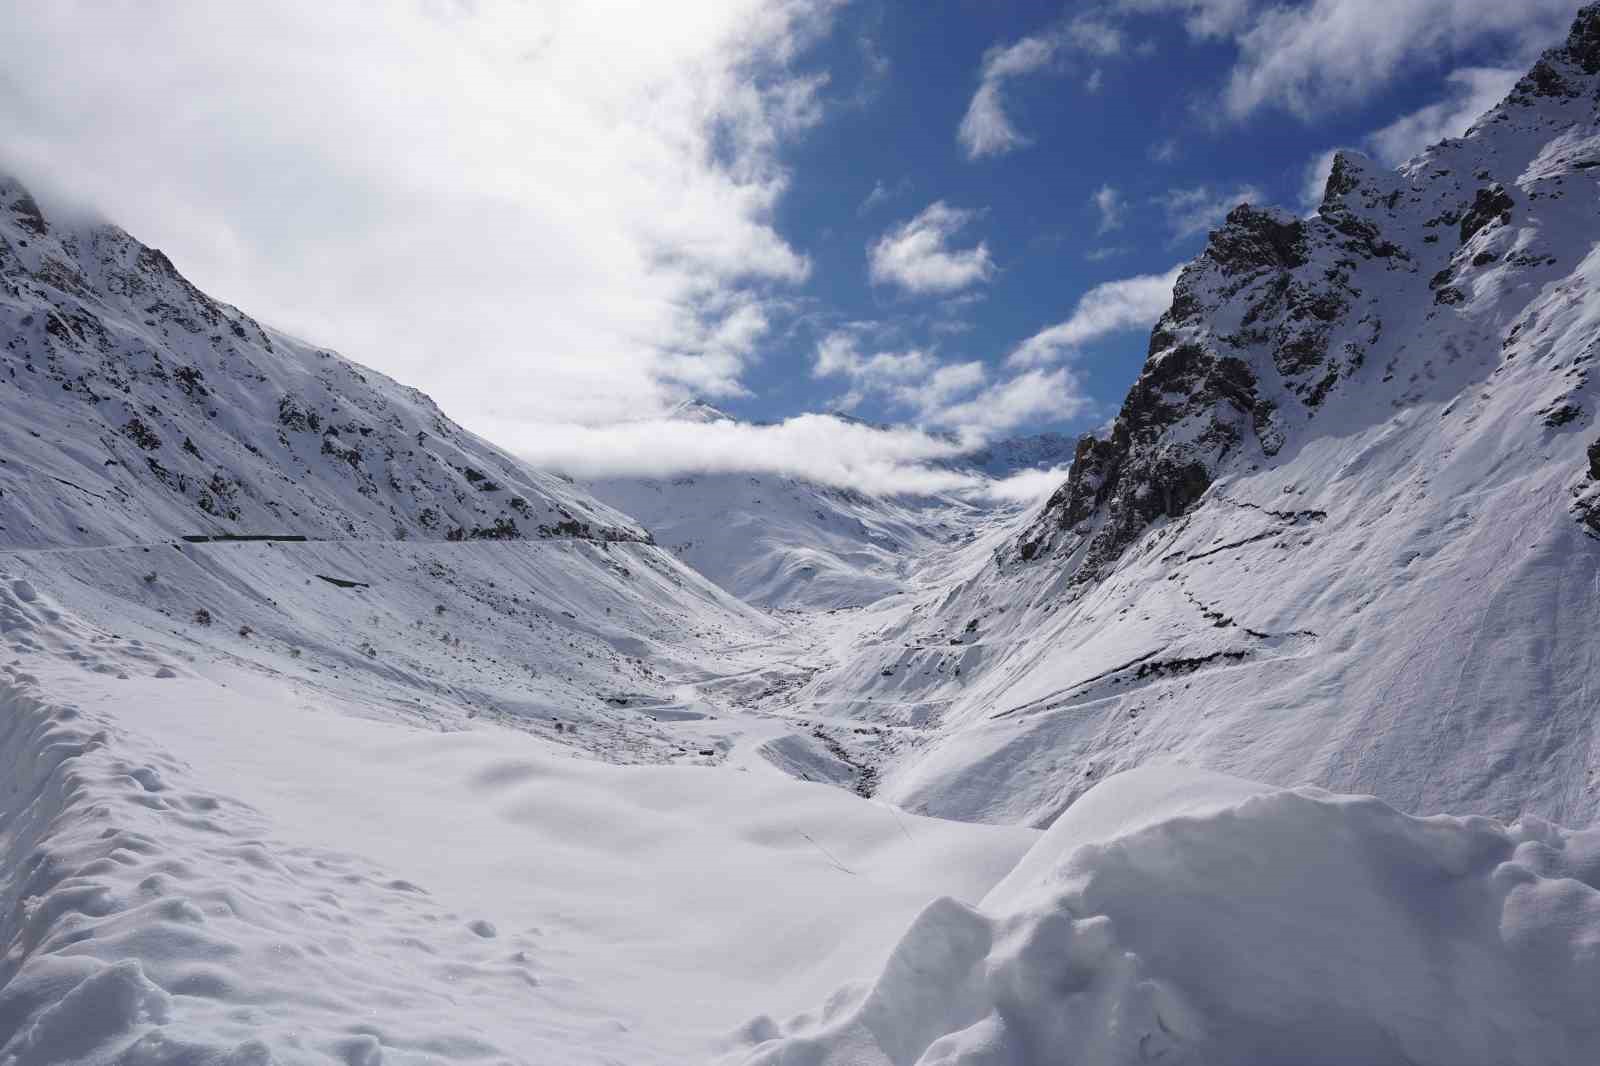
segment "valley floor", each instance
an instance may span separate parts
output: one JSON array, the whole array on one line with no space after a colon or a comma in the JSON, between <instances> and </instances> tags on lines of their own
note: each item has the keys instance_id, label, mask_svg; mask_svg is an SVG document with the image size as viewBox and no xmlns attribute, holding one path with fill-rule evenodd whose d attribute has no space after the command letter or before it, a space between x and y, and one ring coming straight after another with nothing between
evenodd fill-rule
<instances>
[{"instance_id":1,"label":"valley floor","mask_svg":"<svg viewBox=\"0 0 1600 1066\"><path fill-rule=\"evenodd\" d=\"M654 707L661 728L718 766L625 766L577 757L541 737L483 719L448 728L352 702L296 678L113 635L75 617L24 578L7 576L4 600L13 654L3 676L4 763L14 782L0 815L8 952L0 980L0 1042L8 1064L84 1061L376 1061L695 1062L758 1013L794 1014L876 966L917 910L938 894L976 902L1034 842L1036 832L920 819L833 787L792 779L756 751L791 732L774 721L699 704L687 683L680 703Z\"/></svg>"},{"instance_id":2,"label":"valley floor","mask_svg":"<svg viewBox=\"0 0 1600 1066\"><path fill-rule=\"evenodd\" d=\"M1324 1048L1303 1062L1592 1062L1600 1040L1590 1009L1600 984L1600 833L1400 814L1375 801L1272 788L1171 766L1121 776L1090 792L1050 831L922 818L870 797L876 758L919 742L936 707L829 705L809 681L883 635L904 605L774 616L745 611L642 546L320 544L127 547L0 555L0 770L9 785L0 802L0 1064L535 1063L1028 1063L1065 1046L1083 1063L1271 1061L1289 1047Z\"/></svg>"}]
</instances>

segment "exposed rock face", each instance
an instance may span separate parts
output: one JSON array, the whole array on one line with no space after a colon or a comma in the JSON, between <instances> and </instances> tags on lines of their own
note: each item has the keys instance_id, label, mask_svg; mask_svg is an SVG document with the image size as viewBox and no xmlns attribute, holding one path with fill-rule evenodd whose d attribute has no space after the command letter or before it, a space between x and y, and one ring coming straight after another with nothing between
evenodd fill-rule
<instances>
[{"instance_id":1,"label":"exposed rock face","mask_svg":"<svg viewBox=\"0 0 1600 1066\"><path fill-rule=\"evenodd\" d=\"M1492 235L1511 226L1518 202L1510 188L1522 175L1476 164L1454 166L1461 142L1446 142L1396 175L1354 152L1337 153L1317 215L1304 220L1276 210L1240 205L1211 236L1205 252L1179 276L1172 305L1152 332L1147 362L1105 439L1081 439L1072 470L1037 522L1018 539L1015 553L1024 560L1054 559L1071 568L1075 584L1093 582L1151 523L1177 517L1202 497L1221 469L1269 462L1383 343L1388 333L1374 293L1415 287L1417 305L1451 310L1468 301L1470 285L1501 258ZM1506 101L1468 134L1480 144L1507 123L1545 132L1592 119L1600 69L1600 4L1581 10L1566 44L1544 55ZM1551 263L1521 248L1499 269L1526 272L1531 281ZM1580 408L1554 406L1545 416L1562 425ZM1567 161L1571 171L1600 165L1600 142L1589 159ZM1562 194L1535 190L1534 197Z\"/></svg>"},{"instance_id":2,"label":"exposed rock face","mask_svg":"<svg viewBox=\"0 0 1600 1066\"><path fill-rule=\"evenodd\" d=\"M72 225L48 219L34 198L15 180L0 178L0 408L0 545L116 543L159 528L172 533L296 533L321 538L507 539L528 536L647 540L634 522L477 438L448 419L427 396L341 358L264 327L249 316L202 293L179 273L167 256L110 225Z\"/></svg>"}]
</instances>

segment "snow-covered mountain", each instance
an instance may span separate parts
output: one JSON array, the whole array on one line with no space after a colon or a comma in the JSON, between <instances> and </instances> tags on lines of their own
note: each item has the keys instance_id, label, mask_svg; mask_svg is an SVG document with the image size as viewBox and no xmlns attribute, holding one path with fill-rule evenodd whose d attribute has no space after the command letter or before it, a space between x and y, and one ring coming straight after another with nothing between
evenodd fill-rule
<instances>
[{"instance_id":1,"label":"snow-covered mountain","mask_svg":"<svg viewBox=\"0 0 1600 1066\"><path fill-rule=\"evenodd\" d=\"M1393 173L1350 151L1338 155L1319 211L1307 219L1269 208L1237 207L1178 281L1172 304L1152 333L1148 361L1107 435L1080 440L1067 483L1014 534L975 549L962 583L891 619L855 662L818 681L812 696L868 720L914 717L937 723L931 747L885 774L883 796L950 817L1047 824L1102 777L1152 760L1177 758L1263 781L1373 793L1413 812L1458 809L1511 816L1526 812L1582 824L1600 812L1596 617L1600 610L1600 452L1596 358L1600 350L1600 14L1589 8L1563 46L1550 52L1463 137L1439 144Z\"/></svg>"},{"instance_id":2,"label":"snow-covered mountain","mask_svg":"<svg viewBox=\"0 0 1600 1066\"><path fill-rule=\"evenodd\" d=\"M981 448L946 462L950 468L973 471L994 479L1001 480L1029 470L1049 470L1070 465L1075 453L1076 440L1060 433L1046 432L1020 437L1008 438L988 443Z\"/></svg>"},{"instance_id":3,"label":"snow-covered mountain","mask_svg":"<svg viewBox=\"0 0 1600 1066\"><path fill-rule=\"evenodd\" d=\"M912 588L924 567L993 523L1016 514L1017 507L979 493L883 496L827 486L802 478L768 474L714 473L669 478L607 478L584 483L595 496L637 519L662 545L735 596L766 608L823 609L863 606ZM1056 433L996 442L979 451L942 462L943 467L995 482L1029 469L1062 465L1071 457L1072 442ZM733 421L733 417L704 402L692 401L675 410L673 417L700 422Z\"/></svg>"},{"instance_id":4,"label":"snow-covered mountain","mask_svg":"<svg viewBox=\"0 0 1600 1066\"><path fill-rule=\"evenodd\" d=\"M1052 499L1020 513L905 508L767 478L628 488L696 534L741 512L768 542L720 541L726 559L824 551L839 561L835 590L884 594L856 610L761 611L689 568L639 522L455 427L417 392L269 329L192 289L163 258L114 228L58 222L13 182L0 201L0 972L0 1066L409 1066L441 1062L1034 1066L1035 1062L1557 1064L1600 1062L1600 830L1562 830L1596 815L1600 470L1591 364L1600 341L1600 4L1475 129L1393 173L1341 155L1315 218L1241 206L1183 275L1141 375L1107 436L1074 442L1072 472ZM718 575L782 597L828 586L784 566ZM1059 449L1061 440L1002 446L975 463L993 475Z\"/></svg>"},{"instance_id":5,"label":"snow-covered mountain","mask_svg":"<svg viewBox=\"0 0 1600 1066\"><path fill-rule=\"evenodd\" d=\"M0 543L9 545L116 544L165 534L291 534L317 538L466 539L571 536L613 541L643 539L636 525L551 475L536 471L451 422L424 394L330 352L282 334L197 290L165 256L112 225L47 219L34 198L16 180L0 178L0 337L4 337L5 372L0 387L7 417L0 426Z\"/></svg>"},{"instance_id":6,"label":"snow-covered mountain","mask_svg":"<svg viewBox=\"0 0 1600 1066\"><path fill-rule=\"evenodd\" d=\"M151 657L152 669L203 675L221 661L444 726L486 716L619 761L691 758L720 748L663 736L657 723L685 684L773 635L775 625L654 546L640 525L557 476L539 471L451 422L425 395L333 353L287 336L200 292L163 256L113 225L50 218L22 186L8 178L0 189L0 532L0 555L26 580L107 633L182 652ZM104 653L81 648L75 654L114 675L141 670ZM13 649L47 646L19 621L7 631ZM751 658L752 679L767 676Z\"/></svg>"}]
</instances>

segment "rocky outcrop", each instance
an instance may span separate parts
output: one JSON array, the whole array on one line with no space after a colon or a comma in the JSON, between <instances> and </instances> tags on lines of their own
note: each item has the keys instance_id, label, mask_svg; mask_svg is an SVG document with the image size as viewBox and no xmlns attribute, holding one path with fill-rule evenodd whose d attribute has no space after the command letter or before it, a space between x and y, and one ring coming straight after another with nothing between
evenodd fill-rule
<instances>
[{"instance_id":1,"label":"rocky outcrop","mask_svg":"<svg viewBox=\"0 0 1600 1066\"><path fill-rule=\"evenodd\" d=\"M1463 314L1478 279L1490 271L1543 271L1557 260L1501 239L1518 225L1519 199L1565 195L1560 188L1519 193L1515 182L1532 177L1554 179L1595 165L1576 147L1524 175L1527 161L1501 168L1485 141L1507 125L1557 139L1563 130L1593 124L1600 80L1600 4L1580 10L1565 44L1546 53L1504 101L1460 141L1446 142L1394 173L1353 152L1337 152L1317 215L1307 218L1241 204L1210 237L1205 252L1180 275L1171 306L1153 329L1146 363L1107 434L1079 441L1069 477L1015 544L1015 557L1034 562L1048 557L1069 568L1076 584L1092 581L1151 525L1181 515L1202 497L1224 466L1269 463L1295 433L1304 431L1390 334L1385 319L1399 303L1406 316ZM1435 372L1427 355L1403 346L1389 360L1381 383L1425 382ZM1553 428L1568 423L1583 408L1559 401L1542 414ZM1401 392L1396 404L1413 402L1421 385Z\"/></svg>"}]
</instances>

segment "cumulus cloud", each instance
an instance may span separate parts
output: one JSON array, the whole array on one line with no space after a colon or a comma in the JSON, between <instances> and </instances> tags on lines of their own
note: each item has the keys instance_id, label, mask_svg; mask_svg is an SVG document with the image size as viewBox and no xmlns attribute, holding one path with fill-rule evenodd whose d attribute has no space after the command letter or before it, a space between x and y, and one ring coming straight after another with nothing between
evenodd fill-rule
<instances>
[{"instance_id":1,"label":"cumulus cloud","mask_svg":"<svg viewBox=\"0 0 1600 1066\"><path fill-rule=\"evenodd\" d=\"M1171 304L1173 289L1181 269L1181 264L1163 274L1134 276L1097 285L1082 296L1069 318L1028 338L1008 356L1007 363L1014 366L1035 366L1056 362L1071 355L1084 345L1116 332L1150 329Z\"/></svg>"},{"instance_id":2,"label":"cumulus cloud","mask_svg":"<svg viewBox=\"0 0 1600 1066\"><path fill-rule=\"evenodd\" d=\"M862 350L864 327L833 330L818 343L811 372L816 378L843 377L850 388L834 405L848 411L871 395L928 423L942 423L942 410L954 400L984 385L988 374L982 361L946 364L927 352L916 348L905 352L881 351L867 353Z\"/></svg>"},{"instance_id":3,"label":"cumulus cloud","mask_svg":"<svg viewBox=\"0 0 1600 1066\"><path fill-rule=\"evenodd\" d=\"M1032 369L990 387L963 402L949 405L927 416L930 424L947 427L963 434L963 440L982 441L1030 422L1074 418L1092 409L1094 403L1085 393L1076 375L1067 368L1060 367L1050 370Z\"/></svg>"},{"instance_id":4,"label":"cumulus cloud","mask_svg":"<svg viewBox=\"0 0 1600 1066\"><path fill-rule=\"evenodd\" d=\"M979 72L979 84L958 127L957 138L971 160L1003 154L1025 147L1033 142L1012 123L1005 106L1005 86L1009 80L1050 68L1062 52L1073 51L1104 57L1122 52L1123 38L1120 28L1110 21L1090 15L1077 17L1040 34L1023 38L1007 46L988 49ZM1086 81L1087 91L1098 92L1102 73L1096 69Z\"/></svg>"},{"instance_id":5,"label":"cumulus cloud","mask_svg":"<svg viewBox=\"0 0 1600 1066\"><path fill-rule=\"evenodd\" d=\"M1292 6L1264 0L1118 0L1124 12L1178 12L1184 16L1189 33L1199 38L1229 40L1239 53L1222 92L1223 109L1231 118L1243 118L1265 107L1280 107L1304 118L1363 101L1417 67L1437 65L1441 56L1459 55L1493 45L1509 51L1510 66L1524 67L1536 52L1562 37L1577 5L1573 0L1405 0L1316 0Z\"/></svg>"},{"instance_id":6,"label":"cumulus cloud","mask_svg":"<svg viewBox=\"0 0 1600 1066\"><path fill-rule=\"evenodd\" d=\"M1208 185L1191 188L1173 188L1157 199L1165 211L1174 241L1180 241L1206 233L1218 226L1232 209L1242 203L1259 203L1262 199L1262 192L1253 185L1241 185L1230 191Z\"/></svg>"},{"instance_id":7,"label":"cumulus cloud","mask_svg":"<svg viewBox=\"0 0 1600 1066\"><path fill-rule=\"evenodd\" d=\"M613 2L540 4L395 2L381 9L298 0L266 5L192 2L139 5L9 5L6 76L0 80L0 158L24 179L89 203L168 255L200 286L268 321L423 387L470 427L524 420L600 422L665 408L687 392L731 395L778 312L784 288L806 278L810 263L775 230L772 217L789 181L780 150L822 118L825 72L806 68L808 48L828 26L833 0L725 0L644 7Z\"/></svg>"},{"instance_id":8,"label":"cumulus cloud","mask_svg":"<svg viewBox=\"0 0 1600 1066\"><path fill-rule=\"evenodd\" d=\"M953 401L974 391L987 381L987 369L980 360L941 365L919 383L895 386L894 399L903 406L911 408L924 418L942 421L946 410Z\"/></svg>"},{"instance_id":9,"label":"cumulus cloud","mask_svg":"<svg viewBox=\"0 0 1600 1066\"><path fill-rule=\"evenodd\" d=\"M955 362L942 360L924 350L868 352L862 348L866 328L861 325L828 333L817 346L811 371L815 377L836 377L847 381L849 389L835 406L846 411L871 396L919 425L951 431L972 446L1028 423L1071 419L1094 407L1077 377L1065 369L1048 372L1031 370L991 383L987 366L979 360Z\"/></svg>"},{"instance_id":10,"label":"cumulus cloud","mask_svg":"<svg viewBox=\"0 0 1600 1066\"><path fill-rule=\"evenodd\" d=\"M883 235L868 248L869 275L874 284L892 284L914 294L951 293L988 280L995 268L986 244L981 242L970 248L952 249L949 240L978 217L978 212L954 208L937 200L914 218Z\"/></svg>"}]
</instances>

